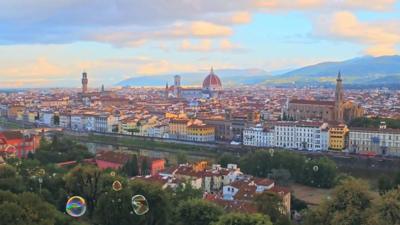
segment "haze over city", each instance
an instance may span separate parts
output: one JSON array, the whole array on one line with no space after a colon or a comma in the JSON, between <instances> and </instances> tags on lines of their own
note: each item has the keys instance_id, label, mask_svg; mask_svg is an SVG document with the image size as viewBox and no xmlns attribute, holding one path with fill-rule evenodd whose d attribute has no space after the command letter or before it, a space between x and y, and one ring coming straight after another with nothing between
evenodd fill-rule
<instances>
[{"instance_id":1,"label":"haze over city","mask_svg":"<svg viewBox=\"0 0 400 225\"><path fill-rule=\"evenodd\" d=\"M34 0L0 0L0 225L286 225L400 225L400 0Z\"/></svg>"},{"instance_id":2,"label":"haze over city","mask_svg":"<svg viewBox=\"0 0 400 225\"><path fill-rule=\"evenodd\" d=\"M259 0L215 1L208 0L174 1L159 0L151 1L82 1L78 0L60 1L20 1L0 1L0 88L79 87L79 76L84 70L90 73L92 85L98 87L105 82L109 87L127 78L163 74L177 74L191 72L207 73L212 65L216 70L229 69L260 69L269 72L294 69L311 64L328 61L340 61L366 55L380 56L398 54L400 38L400 3L394 0L376 0L328 1L324 0L268 1Z\"/></svg>"}]
</instances>

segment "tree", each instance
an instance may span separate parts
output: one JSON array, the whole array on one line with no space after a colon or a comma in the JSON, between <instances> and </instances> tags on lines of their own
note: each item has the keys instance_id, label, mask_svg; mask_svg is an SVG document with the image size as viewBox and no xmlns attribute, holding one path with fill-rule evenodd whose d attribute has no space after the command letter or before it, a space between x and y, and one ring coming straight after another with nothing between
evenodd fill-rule
<instances>
[{"instance_id":1,"label":"tree","mask_svg":"<svg viewBox=\"0 0 400 225\"><path fill-rule=\"evenodd\" d=\"M258 214L247 214L233 213L229 213L231 214L226 214L220 217L218 221L212 225L272 225L272 223L268 217L264 215Z\"/></svg>"},{"instance_id":2,"label":"tree","mask_svg":"<svg viewBox=\"0 0 400 225\"><path fill-rule=\"evenodd\" d=\"M274 224L286 224L288 221L289 215L285 214L287 210L283 204L282 198L277 194L273 192L263 192L255 197L255 201L258 211L259 212L269 216Z\"/></svg>"},{"instance_id":3,"label":"tree","mask_svg":"<svg viewBox=\"0 0 400 225\"><path fill-rule=\"evenodd\" d=\"M326 200L318 207L314 209L311 209L306 213L304 223L306 225L313 225L317 224L334 225L338 224L349 225L353 225L366 224L367 222L368 215L367 211L371 205L371 200L372 198L368 188L368 184L358 179L350 178L351 179L344 180L334 189L332 199L330 200Z\"/></svg>"},{"instance_id":4,"label":"tree","mask_svg":"<svg viewBox=\"0 0 400 225\"><path fill-rule=\"evenodd\" d=\"M93 166L83 166L79 165L74 168L65 176L66 186L66 190L72 195L78 195L86 199L88 212L90 217L91 217L95 208L97 202L96 201L102 192L104 187L103 184L104 180L101 175L101 171L97 167Z\"/></svg>"},{"instance_id":5,"label":"tree","mask_svg":"<svg viewBox=\"0 0 400 225\"><path fill-rule=\"evenodd\" d=\"M290 181L291 175L289 171L290 170L284 169L272 169L271 171L270 178L274 180L274 181L280 185L286 186L289 185Z\"/></svg>"},{"instance_id":6,"label":"tree","mask_svg":"<svg viewBox=\"0 0 400 225\"><path fill-rule=\"evenodd\" d=\"M185 225L189 224L192 225L208 225L212 223L217 221L220 215L222 215L223 211L220 207L212 203L208 202L204 200L196 199L191 199L180 204L177 209L177 217L180 219L178 224Z\"/></svg>"},{"instance_id":7,"label":"tree","mask_svg":"<svg viewBox=\"0 0 400 225\"><path fill-rule=\"evenodd\" d=\"M30 221L27 212L20 206L16 203L12 202L5 202L1 204L0 205L0 214L1 222L2 224L13 225L24 225L29 224Z\"/></svg>"},{"instance_id":8,"label":"tree","mask_svg":"<svg viewBox=\"0 0 400 225\"><path fill-rule=\"evenodd\" d=\"M136 195L143 195L147 199L149 206L149 212L142 216L135 216L136 220L132 225L140 225L144 224L149 225L164 225L169 223L171 214L171 197L168 192L162 190L161 186L156 184L141 181L137 180L134 180L129 183L129 190L131 194Z\"/></svg>"},{"instance_id":9,"label":"tree","mask_svg":"<svg viewBox=\"0 0 400 225\"><path fill-rule=\"evenodd\" d=\"M138 159L136 154L135 153L129 161L124 165L123 165L122 169L121 169L123 173L130 177L137 176L139 174L138 171Z\"/></svg>"},{"instance_id":10,"label":"tree","mask_svg":"<svg viewBox=\"0 0 400 225\"><path fill-rule=\"evenodd\" d=\"M143 157L141 161L141 175L148 175L150 170L150 168L148 160L146 157Z\"/></svg>"},{"instance_id":11,"label":"tree","mask_svg":"<svg viewBox=\"0 0 400 225\"><path fill-rule=\"evenodd\" d=\"M190 182L185 182L187 183L182 183L178 185L178 186L174 191L174 197L173 199L176 204L178 204L183 201L186 201L192 199L199 199L201 198L203 193L201 190L193 188Z\"/></svg>"},{"instance_id":12,"label":"tree","mask_svg":"<svg viewBox=\"0 0 400 225\"><path fill-rule=\"evenodd\" d=\"M223 167L227 167L227 164L238 164L239 159L232 154L230 153L223 153L218 159L218 163Z\"/></svg>"},{"instance_id":13,"label":"tree","mask_svg":"<svg viewBox=\"0 0 400 225\"><path fill-rule=\"evenodd\" d=\"M23 193L18 195L8 192L0 191L0 212L1 224L14 225L20 225L24 224L35 225L58 225L58 221L67 220L67 218L56 210L53 206L46 202L35 194L31 193Z\"/></svg>"},{"instance_id":14,"label":"tree","mask_svg":"<svg viewBox=\"0 0 400 225\"><path fill-rule=\"evenodd\" d=\"M368 214L369 216L368 225L396 225L400 224L400 189L394 189L387 192L379 199L377 201Z\"/></svg>"},{"instance_id":15,"label":"tree","mask_svg":"<svg viewBox=\"0 0 400 225\"><path fill-rule=\"evenodd\" d=\"M381 195L385 193L393 188L393 184L390 179L386 176L380 176L378 180L378 186L379 192Z\"/></svg>"},{"instance_id":16,"label":"tree","mask_svg":"<svg viewBox=\"0 0 400 225\"><path fill-rule=\"evenodd\" d=\"M132 211L132 205L131 201L132 195L128 188L125 188L120 191L116 192L114 191L110 191L106 192L99 197L98 203L96 207L95 214L95 220L98 221L98 224L105 225L139 225L139 221L143 219L136 215Z\"/></svg>"},{"instance_id":17,"label":"tree","mask_svg":"<svg viewBox=\"0 0 400 225\"><path fill-rule=\"evenodd\" d=\"M188 162L187 156L188 155L182 152L178 152L176 156L178 166L180 164L184 164Z\"/></svg>"},{"instance_id":18,"label":"tree","mask_svg":"<svg viewBox=\"0 0 400 225\"><path fill-rule=\"evenodd\" d=\"M17 193L21 192L25 190L25 186L21 176L17 174L17 172L15 168L9 165L5 164L6 165L0 165L0 189L2 190L6 190L11 191Z\"/></svg>"}]
</instances>

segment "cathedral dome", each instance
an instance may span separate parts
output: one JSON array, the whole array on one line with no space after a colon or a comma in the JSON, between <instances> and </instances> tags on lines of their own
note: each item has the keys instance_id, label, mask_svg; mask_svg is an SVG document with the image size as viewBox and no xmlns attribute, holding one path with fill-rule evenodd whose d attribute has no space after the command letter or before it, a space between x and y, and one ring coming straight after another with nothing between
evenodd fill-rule
<instances>
[{"instance_id":1,"label":"cathedral dome","mask_svg":"<svg viewBox=\"0 0 400 225\"><path fill-rule=\"evenodd\" d=\"M222 90L222 86L220 78L213 72L213 68L211 68L210 74L204 79L203 84L203 88L204 90L217 91Z\"/></svg>"}]
</instances>

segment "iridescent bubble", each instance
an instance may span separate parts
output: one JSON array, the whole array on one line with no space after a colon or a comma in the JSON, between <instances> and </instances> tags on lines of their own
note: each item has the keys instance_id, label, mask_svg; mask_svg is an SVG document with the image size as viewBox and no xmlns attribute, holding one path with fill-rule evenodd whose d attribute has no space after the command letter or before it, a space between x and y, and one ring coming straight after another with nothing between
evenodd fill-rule
<instances>
[{"instance_id":1,"label":"iridescent bubble","mask_svg":"<svg viewBox=\"0 0 400 225\"><path fill-rule=\"evenodd\" d=\"M114 191L118 191L122 190L122 186L121 182L117 181L114 181L112 185L112 187Z\"/></svg>"},{"instance_id":2,"label":"iridescent bubble","mask_svg":"<svg viewBox=\"0 0 400 225\"><path fill-rule=\"evenodd\" d=\"M147 201L145 197L141 195L136 195L132 197L132 204L134 212L138 215L142 215L146 214L149 210L149 206Z\"/></svg>"},{"instance_id":3,"label":"iridescent bubble","mask_svg":"<svg viewBox=\"0 0 400 225\"><path fill-rule=\"evenodd\" d=\"M272 149L269 149L269 153L272 158L274 155L274 149L270 148Z\"/></svg>"},{"instance_id":4,"label":"iridescent bubble","mask_svg":"<svg viewBox=\"0 0 400 225\"><path fill-rule=\"evenodd\" d=\"M85 199L79 196L74 196L70 198L69 198L66 205L66 211L70 216L75 217L80 217L85 214L87 208Z\"/></svg>"},{"instance_id":5,"label":"iridescent bubble","mask_svg":"<svg viewBox=\"0 0 400 225\"><path fill-rule=\"evenodd\" d=\"M44 176L46 173L44 169L39 169L38 172L38 176Z\"/></svg>"},{"instance_id":6,"label":"iridescent bubble","mask_svg":"<svg viewBox=\"0 0 400 225\"><path fill-rule=\"evenodd\" d=\"M316 172L319 170L319 167L315 165L314 167L313 165L313 171Z\"/></svg>"},{"instance_id":7,"label":"iridescent bubble","mask_svg":"<svg viewBox=\"0 0 400 225\"><path fill-rule=\"evenodd\" d=\"M110 174L110 176L115 177L116 175L116 174L113 170Z\"/></svg>"}]
</instances>

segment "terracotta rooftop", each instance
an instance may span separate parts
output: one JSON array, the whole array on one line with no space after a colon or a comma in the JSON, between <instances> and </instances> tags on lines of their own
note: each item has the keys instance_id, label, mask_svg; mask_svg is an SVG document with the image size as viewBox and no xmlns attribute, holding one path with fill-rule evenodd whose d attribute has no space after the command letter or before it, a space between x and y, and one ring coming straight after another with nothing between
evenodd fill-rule
<instances>
[{"instance_id":1,"label":"terracotta rooftop","mask_svg":"<svg viewBox=\"0 0 400 225\"><path fill-rule=\"evenodd\" d=\"M293 99L288 103L297 104L316 105L323 105L334 106L335 104L335 102L333 101L325 101L311 100L297 99Z\"/></svg>"}]
</instances>

